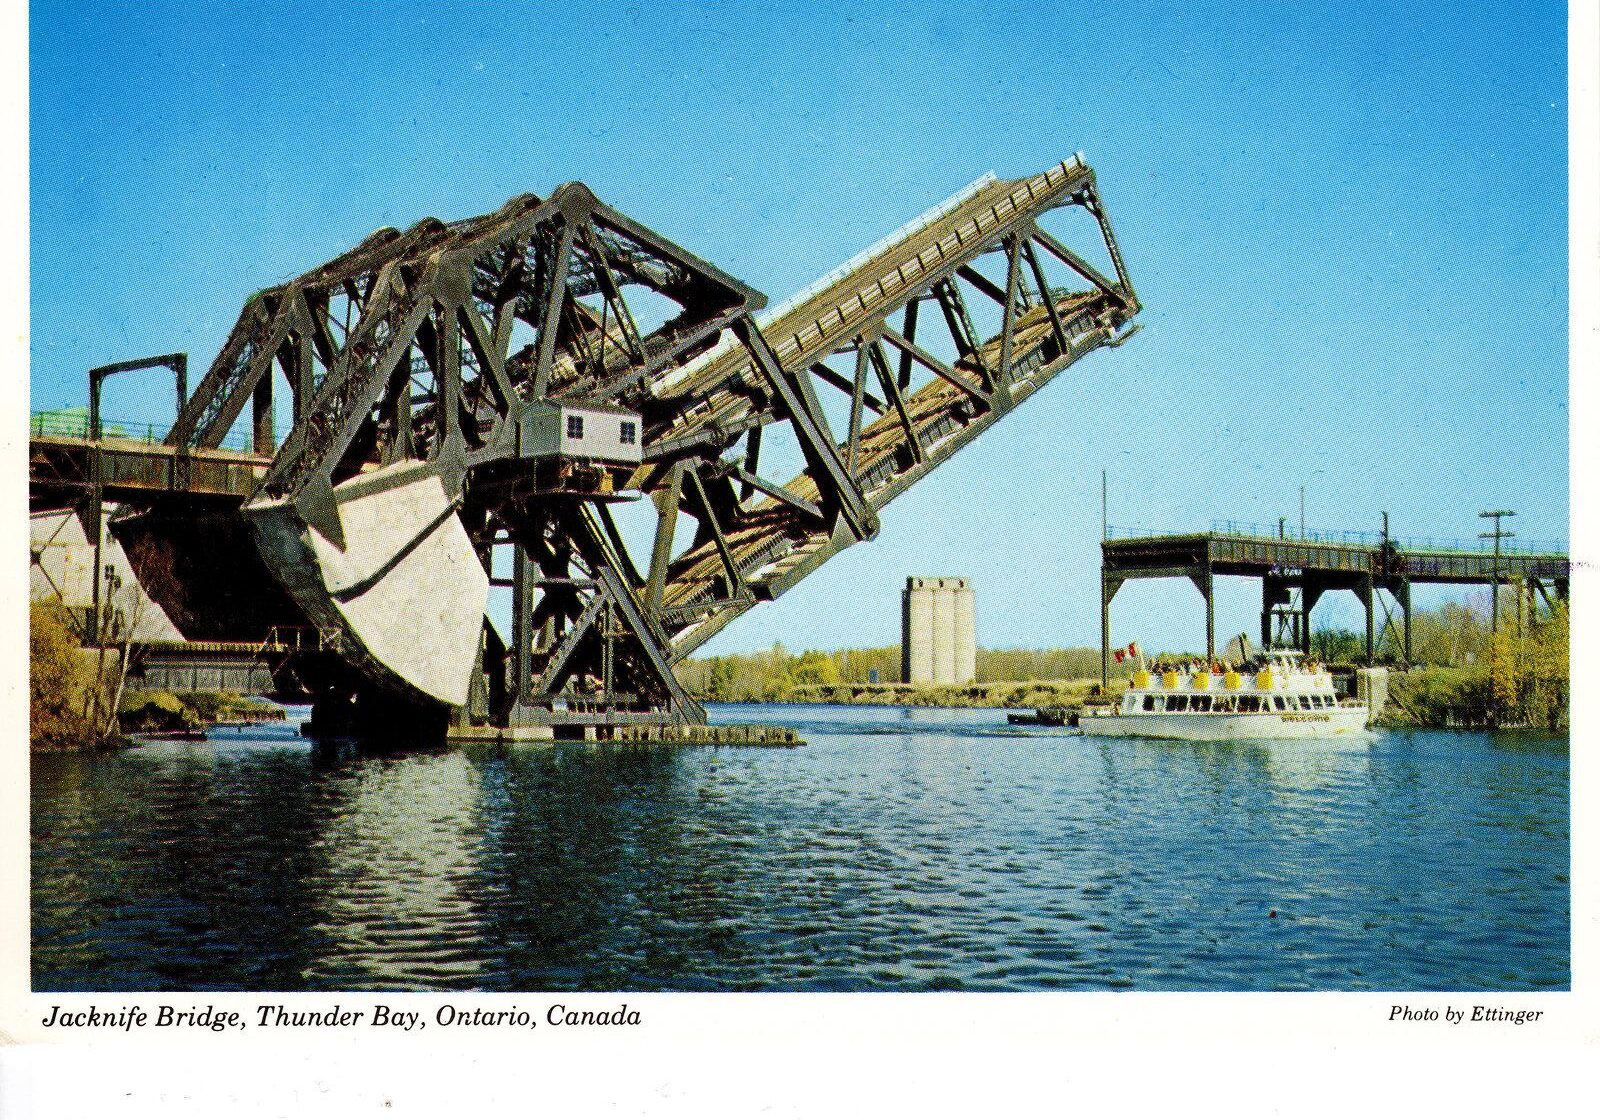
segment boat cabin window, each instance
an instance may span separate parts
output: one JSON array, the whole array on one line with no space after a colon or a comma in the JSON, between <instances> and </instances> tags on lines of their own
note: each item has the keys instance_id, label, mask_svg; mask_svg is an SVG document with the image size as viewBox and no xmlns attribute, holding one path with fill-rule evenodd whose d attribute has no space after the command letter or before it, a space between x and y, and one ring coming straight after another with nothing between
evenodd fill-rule
<instances>
[{"instance_id":1,"label":"boat cabin window","mask_svg":"<svg viewBox=\"0 0 1600 1120\"><path fill-rule=\"evenodd\" d=\"M1285 704L1284 698L1280 696L1272 697L1273 700L1274 708L1279 711L1284 710Z\"/></svg>"},{"instance_id":2,"label":"boat cabin window","mask_svg":"<svg viewBox=\"0 0 1600 1120\"><path fill-rule=\"evenodd\" d=\"M1210 711L1212 698L1209 696L1197 696L1192 699L1192 706L1194 711Z\"/></svg>"},{"instance_id":3,"label":"boat cabin window","mask_svg":"<svg viewBox=\"0 0 1600 1120\"><path fill-rule=\"evenodd\" d=\"M1168 697L1167 711L1186 711L1188 708L1188 697L1180 695Z\"/></svg>"},{"instance_id":4,"label":"boat cabin window","mask_svg":"<svg viewBox=\"0 0 1600 1120\"><path fill-rule=\"evenodd\" d=\"M1156 696L1146 694L1143 698L1143 711L1156 711Z\"/></svg>"}]
</instances>

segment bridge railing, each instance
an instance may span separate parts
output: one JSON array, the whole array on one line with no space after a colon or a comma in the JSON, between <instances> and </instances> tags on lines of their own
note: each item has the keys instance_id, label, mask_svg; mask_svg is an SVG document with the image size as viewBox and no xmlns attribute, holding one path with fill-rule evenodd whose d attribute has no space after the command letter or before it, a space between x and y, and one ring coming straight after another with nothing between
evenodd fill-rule
<instances>
[{"instance_id":1,"label":"bridge railing","mask_svg":"<svg viewBox=\"0 0 1600 1120\"><path fill-rule=\"evenodd\" d=\"M54 437L89 440L89 418L85 408L67 408L35 412L30 415L30 435L34 437ZM170 423L118 420L102 418L100 424L101 438L163 445ZM229 433L219 446L225 450L248 451L253 448L252 433L247 429L240 429Z\"/></svg>"},{"instance_id":2,"label":"bridge railing","mask_svg":"<svg viewBox=\"0 0 1600 1120\"><path fill-rule=\"evenodd\" d=\"M267 636L259 648L257 653L326 652L338 649L340 640L339 631L333 628L312 626L277 625L270 628Z\"/></svg>"},{"instance_id":3,"label":"bridge railing","mask_svg":"<svg viewBox=\"0 0 1600 1120\"><path fill-rule=\"evenodd\" d=\"M1233 520L1213 520L1208 534L1264 540L1282 540L1300 543L1368 548L1382 548L1386 538L1381 532L1300 528L1296 526L1265 525ZM1402 551L1490 554L1495 551L1491 540L1435 537L1391 536L1387 540ZM1568 555L1567 541L1531 538L1502 541L1500 551L1504 555ZM1206 535L1126 526L1106 526L1106 540L1121 540L1167 536Z\"/></svg>"}]
</instances>

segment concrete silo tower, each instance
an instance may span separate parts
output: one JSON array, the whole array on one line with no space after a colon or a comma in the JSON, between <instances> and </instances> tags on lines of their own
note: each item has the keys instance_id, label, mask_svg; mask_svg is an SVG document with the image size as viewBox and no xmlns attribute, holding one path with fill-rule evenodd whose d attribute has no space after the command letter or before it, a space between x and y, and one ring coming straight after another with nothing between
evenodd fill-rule
<instances>
[{"instance_id":1,"label":"concrete silo tower","mask_svg":"<svg viewBox=\"0 0 1600 1120\"><path fill-rule=\"evenodd\" d=\"M962 684L974 681L976 675L975 596L969 581L961 578L909 577L903 595L902 630L902 680L914 684Z\"/></svg>"}]
</instances>

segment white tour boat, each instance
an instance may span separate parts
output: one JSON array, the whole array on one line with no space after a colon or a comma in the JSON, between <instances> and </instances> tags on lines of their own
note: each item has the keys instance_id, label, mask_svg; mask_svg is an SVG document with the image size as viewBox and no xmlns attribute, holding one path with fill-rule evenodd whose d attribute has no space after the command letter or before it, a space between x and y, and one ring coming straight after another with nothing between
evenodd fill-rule
<instances>
[{"instance_id":1,"label":"white tour boat","mask_svg":"<svg viewBox=\"0 0 1600 1120\"><path fill-rule=\"evenodd\" d=\"M1100 707L1086 707L1076 719L1085 734L1196 740L1318 738L1358 734L1366 728L1370 712L1364 702L1339 699L1331 674L1321 667L1303 664L1297 651L1271 650L1261 655L1250 669L1216 674L1206 670L1149 672L1141 664L1119 702Z\"/></svg>"}]
</instances>

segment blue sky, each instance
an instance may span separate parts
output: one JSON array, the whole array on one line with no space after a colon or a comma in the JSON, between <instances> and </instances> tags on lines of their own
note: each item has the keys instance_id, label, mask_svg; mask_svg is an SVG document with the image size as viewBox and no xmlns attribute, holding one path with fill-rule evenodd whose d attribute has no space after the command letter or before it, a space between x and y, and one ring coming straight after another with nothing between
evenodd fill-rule
<instances>
[{"instance_id":1,"label":"blue sky","mask_svg":"<svg viewBox=\"0 0 1600 1120\"><path fill-rule=\"evenodd\" d=\"M1562 3L1113 5L1019 4L512 5L474 10L398 4L371 7L311 2L290 5L34 4L30 7L32 407L82 404L84 370L109 360L181 349L203 370L250 293L324 261L379 226L483 213L515 195L580 178L611 204L780 300L988 169L1004 177L1033 173L1080 149L1094 166L1145 309L1145 331L1121 350L1091 355L888 509L880 539L845 552L793 591L734 624L709 650L890 644L898 639L898 590L908 574L969 576L978 588L980 643L997 647L1096 642L1100 469L1109 469L1112 523L1193 530L1217 518L1297 522L1302 483L1311 527L1376 530L1385 509L1397 534L1474 536L1480 508L1513 508L1521 538L1565 537L1567 516L1566 11ZM1203 640L1201 600L1186 584L1164 581L1127 587L1114 605L1114 640L1191 649ZM172 408L156 376L113 385L108 415L163 422ZM1255 628L1254 586L1229 583L1219 595L1219 634ZM1353 597L1329 596L1318 618L1349 626L1361 618Z\"/></svg>"}]
</instances>

